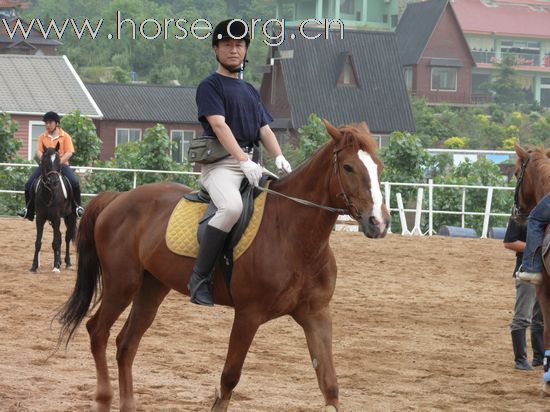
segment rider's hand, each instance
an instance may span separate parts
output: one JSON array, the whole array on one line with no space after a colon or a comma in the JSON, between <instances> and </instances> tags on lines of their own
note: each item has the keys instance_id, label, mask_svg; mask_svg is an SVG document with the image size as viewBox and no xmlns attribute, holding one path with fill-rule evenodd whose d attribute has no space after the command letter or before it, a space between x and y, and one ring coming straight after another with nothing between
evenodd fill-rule
<instances>
[{"instance_id":1,"label":"rider's hand","mask_svg":"<svg viewBox=\"0 0 550 412\"><path fill-rule=\"evenodd\" d=\"M239 162L240 167L243 172L247 178L250 184L254 186L258 186L260 179L262 176L262 169L260 165L256 163L249 159Z\"/></svg>"},{"instance_id":2,"label":"rider's hand","mask_svg":"<svg viewBox=\"0 0 550 412\"><path fill-rule=\"evenodd\" d=\"M287 173L291 173L292 169L290 164L289 163L282 154L278 156L277 156L275 160L275 164L278 170L283 170Z\"/></svg>"}]
</instances>

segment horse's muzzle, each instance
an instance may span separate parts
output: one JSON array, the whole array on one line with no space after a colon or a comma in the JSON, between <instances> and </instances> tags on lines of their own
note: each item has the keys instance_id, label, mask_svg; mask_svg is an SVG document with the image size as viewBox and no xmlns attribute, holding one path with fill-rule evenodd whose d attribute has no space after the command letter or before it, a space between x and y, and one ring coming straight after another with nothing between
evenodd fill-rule
<instances>
[{"instance_id":1,"label":"horse's muzzle","mask_svg":"<svg viewBox=\"0 0 550 412\"><path fill-rule=\"evenodd\" d=\"M373 216L368 217L363 217L358 221L361 231L369 238L381 238L386 236L390 224L390 220L389 216L381 220Z\"/></svg>"}]
</instances>

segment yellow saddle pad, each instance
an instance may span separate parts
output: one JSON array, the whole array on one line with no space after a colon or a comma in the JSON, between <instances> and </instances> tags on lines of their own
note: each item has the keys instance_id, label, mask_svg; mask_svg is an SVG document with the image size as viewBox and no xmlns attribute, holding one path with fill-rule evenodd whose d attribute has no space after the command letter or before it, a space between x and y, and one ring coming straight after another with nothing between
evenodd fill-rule
<instances>
[{"instance_id":1,"label":"yellow saddle pad","mask_svg":"<svg viewBox=\"0 0 550 412\"><path fill-rule=\"evenodd\" d=\"M193 202L183 198L179 202L172 213L169 220L165 238L168 248L173 252L180 255L191 257L195 257L198 255L199 245L197 239L198 222L205 212L208 205L204 203ZM254 210L248 226L245 230L239 242L234 249L234 260L237 260L249 247L252 243L258 231L262 219L267 193L263 192L254 200Z\"/></svg>"}]
</instances>

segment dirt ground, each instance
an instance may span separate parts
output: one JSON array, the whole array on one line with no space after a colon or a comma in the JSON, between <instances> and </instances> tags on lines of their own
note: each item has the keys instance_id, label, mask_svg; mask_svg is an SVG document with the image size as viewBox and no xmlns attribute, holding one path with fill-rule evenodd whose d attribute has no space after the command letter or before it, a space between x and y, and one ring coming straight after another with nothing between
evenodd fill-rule
<instances>
[{"instance_id":1,"label":"dirt ground","mask_svg":"<svg viewBox=\"0 0 550 412\"><path fill-rule=\"evenodd\" d=\"M339 382L342 411L427 411L431 410L486 411L550 410L550 399L540 399L542 371L522 372L514 370L509 328L514 302L514 284L511 275L515 256L497 240L402 237L394 234L380 240L370 240L357 233L336 233L331 240L339 268L338 281L332 307L334 318L334 356ZM33 224L3 217L0 221L0 411L81 411L90 409L95 387L95 371L85 328L81 327L66 351L62 350L50 357L55 348L58 328L51 320L55 311L66 299L74 286L75 270L64 270L59 274L52 274L51 229L47 230L40 274L30 274L35 232ZM209 411L223 365L232 318L232 310L224 307L202 308L191 304L181 295L171 292L162 306L154 323L143 339L134 366L134 383L139 411ZM319 411L324 404L309 359L303 333L291 318L285 317L262 326L252 346L230 407L231 411ZM114 409L119 409L114 340L122 324L120 320L113 328L108 353L115 394Z\"/></svg>"}]
</instances>

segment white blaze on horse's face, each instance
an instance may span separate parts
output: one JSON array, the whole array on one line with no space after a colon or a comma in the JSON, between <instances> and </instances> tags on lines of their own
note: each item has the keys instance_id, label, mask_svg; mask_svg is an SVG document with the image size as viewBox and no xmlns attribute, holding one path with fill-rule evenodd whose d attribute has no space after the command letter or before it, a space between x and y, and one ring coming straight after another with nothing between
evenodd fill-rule
<instances>
[{"instance_id":1,"label":"white blaze on horse's face","mask_svg":"<svg viewBox=\"0 0 550 412\"><path fill-rule=\"evenodd\" d=\"M382 193L381 193L377 170L378 166L369 154L362 150L358 150L358 156L365 166L368 172L370 180L371 185L370 189L373 202L372 216L380 223L384 222L382 214Z\"/></svg>"},{"instance_id":2,"label":"white blaze on horse's face","mask_svg":"<svg viewBox=\"0 0 550 412\"><path fill-rule=\"evenodd\" d=\"M56 155L54 154L53 153L50 157L52 166L53 166L55 161Z\"/></svg>"}]
</instances>

